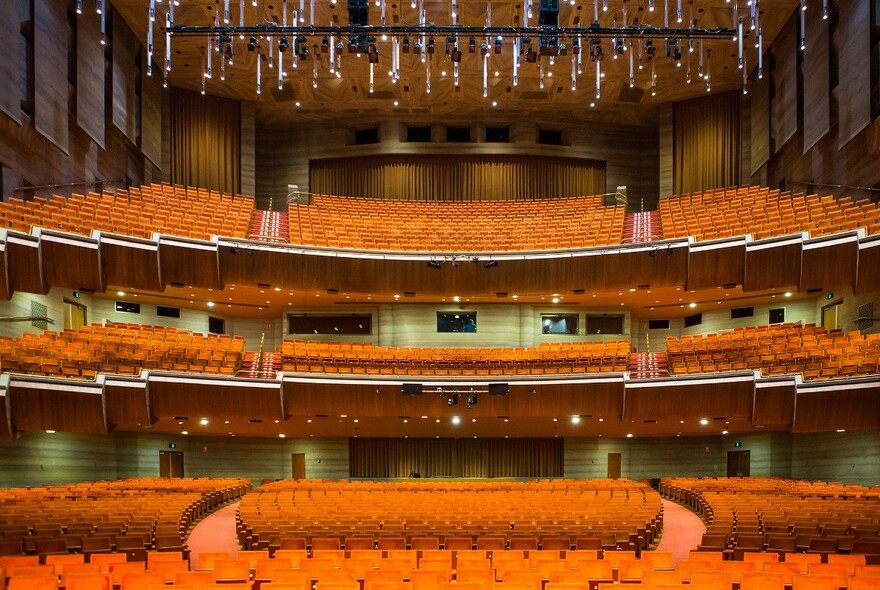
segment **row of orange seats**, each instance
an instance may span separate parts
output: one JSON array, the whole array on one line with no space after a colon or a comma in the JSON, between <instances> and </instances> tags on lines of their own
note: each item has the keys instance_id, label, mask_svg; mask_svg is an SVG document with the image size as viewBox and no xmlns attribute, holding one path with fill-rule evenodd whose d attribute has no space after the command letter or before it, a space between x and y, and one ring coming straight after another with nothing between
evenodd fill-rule
<instances>
[{"instance_id":1,"label":"row of orange seats","mask_svg":"<svg viewBox=\"0 0 880 590\"><path fill-rule=\"evenodd\" d=\"M748 186L731 189L719 189L697 193L660 198L659 209L664 238L696 237L699 241L750 234L757 239L790 234L806 231L815 236L831 234L863 227L873 234L880 231L880 208L868 200L855 202L849 196L839 199L829 196L793 194L763 187Z\"/></svg>"},{"instance_id":2,"label":"row of orange seats","mask_svg":"<svg viewBox=\"0 0 880 590\"><path fill-rule=\"evenodd\" d=\"M110 373L137 374L143 369L155 369L184 372L234 374L241 366L246 344L242 338L225 335L204 335L178 329L137 324L116 324L112 323L86 325L78 330L66 330L61 333L47 330L38 335L27 333L16 339L0 337L0 367L3 371L75 378L94 378L97 372Z\"/></svg>"},{"instance_id":3,"label":"row of orange seats","mask_svg":"<svg viewBox=\"0 0 880 590\"><path fill-rule=\"evenodd\" d=\"M597 196L538 200L446 202L336 197L315 195L310 205L289 205L290 241L298 244L368 249L448 251L454 252L541 249L577 248L621 243L625 216L624 207L602 207L602 198Z\"/></svg>"},{"instance_id":4,"label":"row of orange seats","mask_svg":"<svg viewBox=\"0 0 880 590\"><path fill-rule=\"evenodd\" d=\"M146 238L150 238L156 233L209 240L212 235L245 238L254 209L253 198L187 187L155 184L110 193L81 195L75 194L68 198L57 196L47 199L36 197L26 202L16 198L0 203L0 226L25 232L36 226L68 232L89 235L94 230Z\"/></svg>"}]
</instances>

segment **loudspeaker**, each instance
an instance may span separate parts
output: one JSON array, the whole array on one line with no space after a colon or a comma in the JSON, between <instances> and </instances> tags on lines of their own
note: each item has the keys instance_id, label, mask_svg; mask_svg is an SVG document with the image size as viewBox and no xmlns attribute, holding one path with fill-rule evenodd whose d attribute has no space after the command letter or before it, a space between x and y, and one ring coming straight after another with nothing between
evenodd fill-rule
<instances>
[{"instance_id":1,"label":"loudspeaker","mask_svg":"<svg viewBox=\"0 0 880 590\"><path fill-rule=\"evenodd\" d=\"M509 387L508 383L488 383L488 391L489 395L493 395L504 396L508 395L509 391Z\"/></svg>"},{"instance_id":2,"label":"loudspeaker","mask_svg":"<svg viewBox=\"0 0 880 590\"><path fill-rule=\"evenodd\" d=\"M403 383L403 395L408 396L418 396L422 395L423 386L419 383Z\"/></svg>"}]
</instances>

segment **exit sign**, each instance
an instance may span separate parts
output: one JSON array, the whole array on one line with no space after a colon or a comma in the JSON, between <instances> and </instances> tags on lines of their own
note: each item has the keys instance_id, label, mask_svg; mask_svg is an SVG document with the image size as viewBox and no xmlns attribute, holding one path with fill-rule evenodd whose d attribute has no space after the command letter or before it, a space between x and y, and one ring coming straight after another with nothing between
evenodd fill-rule
<instances>
[{"instance_id":1,"label":"exit sign","mask_svg":"<svg viewBox=\"0 0 880 590\"><path fill-rule=\"evenodd\" d=\"M176 447L176 443L174 442L172 442L168 445L170 449L175 449Z\"/></svg>"},{"instance_id":2,"label":"exit sign","mask_svg":"<svg viewBox=\"0 0 880 590\"><path fill-rule=\"evenodd\" d=\"M734 444L735 447L738 448L742 446L742 443L740 441L736 441Z\"/></svg>"},{"instance_id":3,"label":"exit sign","mask_svg":"<svg viewBox=\"0 0 880 590\"><path fill-rule=\"evenodd\" d=\"M834 298L834 294L835 293L831 292L827 294L826 297L827 300L831 300Z\"/></svg>"}]
</instances>

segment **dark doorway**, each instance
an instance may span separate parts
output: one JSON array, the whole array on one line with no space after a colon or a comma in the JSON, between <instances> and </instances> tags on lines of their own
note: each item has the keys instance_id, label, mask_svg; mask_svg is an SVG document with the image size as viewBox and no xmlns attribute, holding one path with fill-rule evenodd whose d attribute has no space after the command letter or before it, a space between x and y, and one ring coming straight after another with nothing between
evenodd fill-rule
<instances>
[{"instance_id":1,"label":"dark doorway","mask_svg":"<svg viewBox=\"0 0 880 590\"><path fill-rule=\"evenodd\" d=\"M749 477L750 473L750 450L743 450L741 451L728 451L728 456L727 477Z\"/></svg>"},{"instance_id":2,"label":"dark doorway","mask_svg":"<svg viewBox=\"0 0 880 590\"><path fill-rule=\"evenodd\" d=\"M182 452L174 451L159 451L160 471L160 477L165 478L184 478L184 457Z\"/></svg>"},{"instance_id":3,"label":"dark doorway","mask_svg":"<svg viewBox=\"0 0 880 590\"><path fill-rule=\"evenodd\" d=\"M621 453L608 453L608 462L607 477L610 479L619 479L621 476Z\"/></svg>"},{"instance_id":4,"label":"dark doorway","mask_svg":"<svg viewBox=\"0 0 880 590\"><path fill-rule=\"evenodd\" d=\"M294 453L291 455L292 459L292 479L305 479L306 475L305 460L305 454L301 453Z\"/></svg>"}]
</instances>

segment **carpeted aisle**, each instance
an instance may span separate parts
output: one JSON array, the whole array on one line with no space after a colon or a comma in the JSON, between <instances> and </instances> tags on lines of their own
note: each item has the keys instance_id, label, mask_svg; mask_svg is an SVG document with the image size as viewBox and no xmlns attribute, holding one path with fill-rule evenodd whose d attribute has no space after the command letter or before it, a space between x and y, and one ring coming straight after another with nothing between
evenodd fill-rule
<instances>
[{"instance_id":1,"label":"carpeted aisle","mask_svg":"<svg viewBox=\"0 0 880 590\"><path fill-rule=\"evenodd\" d=\"M206 517L193 528L187 542L191 552L191 567L195 566L198 554L204 552L228 552L233 559L236 555L238 548L236 533L236 514L239 504L237 503L226 506Z\"/></svg>"},{"instance_id":2,"label":"carpeted aisle","mask_svg":"<svg viewBox=\"0 0 880 590\"><path fill-rule=\"evenodd\" d=\"M674 502L662 499L664 520L662 537L657 547L658 551L672 551L675 563L687 559L691 550L695 550L699 544L706 529L701 519L695 514L686 508Z\"/></svg>"}]
</instances>

